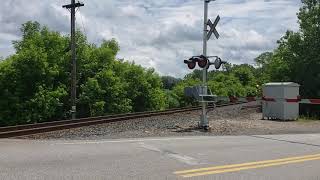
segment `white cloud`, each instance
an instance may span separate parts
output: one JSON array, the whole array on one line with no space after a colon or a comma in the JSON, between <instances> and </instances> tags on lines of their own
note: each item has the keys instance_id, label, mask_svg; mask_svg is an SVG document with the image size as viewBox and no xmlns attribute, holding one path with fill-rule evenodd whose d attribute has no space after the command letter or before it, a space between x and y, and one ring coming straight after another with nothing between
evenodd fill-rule
<instances>
[{"instance_id":1,"label":"white cloud","mask_svg":"<svg viewBox=\"0 0 320 180\"><path fill-rule=\"evenodd\" d=\"M83 30L83 26L90 42L99 43L104 39L116 38L122 47L118 57L134 61L146 67L154 67L160 74L182 76L189 71L183 63L183 59L193 55L199 55L202 51L203 1L197 0L159 0L155 1L147 0L120 0L116 1L110 0L84 0L84 5L77 14L78 27ZM298 29L296 14L300 6L300 0L217 0L209 4L209 17L213 19L219 14L221 18L218 29L221 35L220 40L211 40L208 44L208 54L217 55L234 63L253 63L253 58L265 51L271 50L276 46L276 42L288 28L294 30ZM11 0L3 2L0 8L0 56L6 56L14 52L10 42L19 36L19 28L21 24L29 20L35 20L48 26L52 29L64 33L69 33L69 12L60 6L70 2L66 0L34 0L26 2L22 0Z\"/></svg>"}]
</instances>

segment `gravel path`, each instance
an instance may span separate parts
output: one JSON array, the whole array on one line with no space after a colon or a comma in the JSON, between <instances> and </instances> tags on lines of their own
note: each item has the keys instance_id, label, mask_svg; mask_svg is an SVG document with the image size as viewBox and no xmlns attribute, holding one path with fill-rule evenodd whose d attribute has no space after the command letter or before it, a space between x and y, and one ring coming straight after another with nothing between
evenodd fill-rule
<instances>
[{"instance_id":1,"label":"gravel path","mask_svg":"<svg viewBox=\"0 0 320 180\"><path fill-rule=\"evenodd\" d=\"M103 139L126 138L152 137L169 136L214 135L247 135L270 134L310 133L320 133L320 121L298 122L300 121L277 121L261 120L262 115L255 109L242 109L240 104L216 109L209 113L209 118L211 129L209 132L204 132L196 128L199 120L200 111L187 112L155 117L144 118L133 120L91 126L72 129L27 136L20 138L37 139Z\"/></svg>"}]
</instances>

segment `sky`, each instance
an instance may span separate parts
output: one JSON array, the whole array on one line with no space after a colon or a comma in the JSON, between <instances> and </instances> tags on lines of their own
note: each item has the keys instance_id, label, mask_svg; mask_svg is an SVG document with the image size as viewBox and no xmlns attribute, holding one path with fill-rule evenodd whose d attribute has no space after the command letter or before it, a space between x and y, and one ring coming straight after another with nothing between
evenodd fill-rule
<instances>
[{"instance_id":1,"label":"sky","mask_svg":"<svg viewBox=\"0 0 320 180\"><path fill-rule=\"evenodd\" d=\"M149 68L153 68L161 75L168 75L182 77L190 71L182 61L192 56L202 54L203 12L203 0L81 0L86 5L79 10L76 17L77 27L86 34L90 43L100 44L102 40L114 38L119 42L121 50L117 56ZM299 28L296 15L301 5L301 0L216 0L209 3L209 17L213 22L218 14L221 18L217 28L221 37L217 40L212 36L208 43L208 55L216 55L229 62L235 64L247 63L254 65L254 58L263 52L272 50L277 47L276 41L283 36L288 29L296 32ZM0 7L0 57L4 58L14 53L12 41L21 39L21 33L19 29L23 23L30 20L35 21L47 26L52 30L61 32L66 35L70 32L70 13L61 5L70 4L70 0L5 0Z\"/></svg>"}]
</instances>

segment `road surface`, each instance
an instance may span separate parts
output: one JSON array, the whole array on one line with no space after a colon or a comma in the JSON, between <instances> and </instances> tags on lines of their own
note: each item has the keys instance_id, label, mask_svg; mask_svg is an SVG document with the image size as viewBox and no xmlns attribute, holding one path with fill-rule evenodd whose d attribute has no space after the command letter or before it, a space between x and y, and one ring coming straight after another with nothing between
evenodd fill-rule
<instances>
[{"instance_id":1,"label":"road surface","mask_svg":"<svg viewBox=\"0 0 320 180\"><path fill-rule=\"evenodd\" d=\"M143 180L184 179L190 180L199 179L215 179L219 180L230 179L244 180L277 179L288 179L293 180L297 179L320 180L320 134L302 134L300 135L231 136L209 137L204 136L192 137L154 138L84 141L70 140L50 140L46 141L6 139L0 139L0 179L47 179L84 179L123 180L132 179Z\"/></svg>"}]
</instances>

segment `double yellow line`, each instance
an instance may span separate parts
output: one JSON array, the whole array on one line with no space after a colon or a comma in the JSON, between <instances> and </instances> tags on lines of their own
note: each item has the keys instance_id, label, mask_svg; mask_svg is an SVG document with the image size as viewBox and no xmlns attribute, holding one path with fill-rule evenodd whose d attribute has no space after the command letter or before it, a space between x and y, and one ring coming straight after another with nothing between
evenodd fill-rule
<instances>
[{"instance_id":1,"label":"double yellow line","mask_svg":"<svg viewBox=\"0 0 320 180\"><path fill-rule=\"evenodd\" d=\"M245 163L239 164L227 165L211 167L195 169L181 171L177 171L173 173L183 177L191 177L209 175L224 173L230 172L234 172L244 170L262 168L273 166L283 165L287 164L296 163L315 160L320 160L320 154L316 154L312 155L300 156L295 157L285 158L272 160L260 161Z\"/></svg>"}]
</instances>

